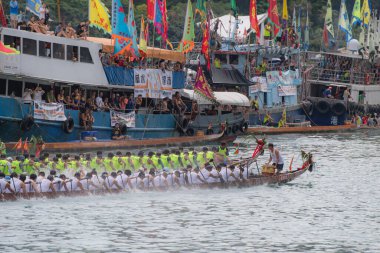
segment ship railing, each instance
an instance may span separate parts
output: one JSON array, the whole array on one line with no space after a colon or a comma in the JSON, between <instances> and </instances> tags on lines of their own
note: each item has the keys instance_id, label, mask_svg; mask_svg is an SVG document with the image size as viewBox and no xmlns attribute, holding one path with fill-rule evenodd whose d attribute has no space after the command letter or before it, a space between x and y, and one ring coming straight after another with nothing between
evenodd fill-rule
<instances>
[{"instance_id":1,"label":"ship railing","mask_svg":"<svg viewBox=\"0 0 380 253\"><path fill-rule=\"evenodd\" d=\"M340 70L330 69L318 68L314 68L310 74L310 80L315 81L327 82L347 84L370 85L380 85L380 74L361 72L356 72L348 70Z\"/></svg>"}]
</instances>

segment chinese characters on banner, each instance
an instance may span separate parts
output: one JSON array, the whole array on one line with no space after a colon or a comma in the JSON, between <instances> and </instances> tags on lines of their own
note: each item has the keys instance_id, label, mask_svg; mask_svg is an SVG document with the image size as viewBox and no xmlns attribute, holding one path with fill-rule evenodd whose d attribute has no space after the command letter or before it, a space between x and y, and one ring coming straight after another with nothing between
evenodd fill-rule
<instances>
[{"instance_id":1,"label":"chinese characters on banner","mask_svg":"<svg viewBox=\"0 0 380 253\"><path fill-rule=\"evenodd\" d=\"M116 123L123 124L124 124L129 128L134 128L135 126L135 112L125 113L113 111L110 111L111 123L111 127L115 126Z\"/></svg>"},{"instance_id":2,"label":"chinese characters on banner","mask_svg":"<svg viewBox=\"0 0 380 253\"><path fill-rule=\"evenodd\" d=\"M65 121L66 119L65 113L64 110L64 106L63 104L53 103L47 103L36 101L34 101L34 118L36 119L54 121Z\"/></svg>"},{"instance_id":3,"label":"chinese characters on banner","mask_svg":"<svg viewBox=\"0 0 380 253\"><path fill-rule=\"evenodd\" d=\"M151 69L147 70L141 69L134 69L134 82L135 86L134 87L134 94L136 98L139 95L150 98L163 98L172 96L173 85L172 84L173 80L173 76L172 71L167 71L163 72L162 70L158 69Z\"/></svg>"}]
</instances>

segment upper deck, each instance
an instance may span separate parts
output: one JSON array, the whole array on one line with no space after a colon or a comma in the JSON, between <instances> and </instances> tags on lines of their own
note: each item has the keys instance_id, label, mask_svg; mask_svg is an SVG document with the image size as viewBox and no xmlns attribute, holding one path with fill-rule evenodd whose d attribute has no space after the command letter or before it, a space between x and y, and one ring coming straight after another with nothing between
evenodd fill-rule
<instances>
[{"instance_id":1,"label":"upper deck","mask_svg":"<svg viewBox=\"0 0 380 253\"><path fill-rule=\"evenodd\" d=\"M20 51L20 55L0 55L0 73L45 80L49 82L58 82L91 85L104 86L109 84L99 57L99 52L102 48L101 44L86 41L79 39L72 39L37 33L7 28L2 28L0 32L0 38L6 45L10 45Z\"/></svg>"}]
</instances>

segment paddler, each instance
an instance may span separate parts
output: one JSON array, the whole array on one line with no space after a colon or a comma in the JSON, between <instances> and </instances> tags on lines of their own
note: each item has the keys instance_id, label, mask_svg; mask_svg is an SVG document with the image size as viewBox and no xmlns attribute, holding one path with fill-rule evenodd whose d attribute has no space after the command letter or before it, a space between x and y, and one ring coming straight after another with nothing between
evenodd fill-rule
<instances>
[{"instance_id":1,"label":"paddler","mask_svg":"<svg viewBox=\"0 0 380 253\"><path fill-rule=\"evenodd\" d=\"M126 152L125 156L122 157L122 159L125 165L125 169L132 170L130 171L135 171L134 165L132 160L131 157L132 156L131 152Z\"/></svg>"},{"instance_id":2,"label":"paddler","mask_svg":"<svg viewBox=\"0 0 380 253\"><path fill-rule=\"evenodd\" d=\"M263 122L264 125L268 126L272 124L273 123L273 119L270 115L268 111L266 111L265 114Z\"/></svg>"},{"instance_id":3,"label":"paddler","mask_svg":"<svg viewBox=\"0 0 380 253\"><path fill-rule=\"evenodd\" d=\"M5 173L3 174L8 175L10 174L8 170L9 166L8 168L8 162L6 158L6 155L2 154L1 156L0 154L0 172Z\"/></svg>"},{"instance_id":4,"label":"paddler","mask_svg":"<svg viewBox=\"0 0 380 253\"><path fill-rule=\"evenodd\" d=\"M102 151L97 151L97 153L96 157L93 158L90 163L91 167L91 169L95 169L97 172L101 172L103 163Z\"/></svg>"},{"instance_id":5,"label":"paddler","mask_svg":"<svg viewBox=\"0 0 380 253\"><path fill-rule=\"evenodd\" d=\"M272 165L276 167L277 171L277 173L280 173L283 169L284 165L284 161L278 149L276 148L274 148L274 144L273 143L269 143L268 146L270 158L269 159L268 164L273 163Z\"/></svg>"},{"instance_id":6,"label":"paddler","mask_svg":"<svg viewBox=\"0 0 380 253\"><path fill-rule=\"evenodd\" d=\"M115 170L115 169L114 165L112 161L114 156L114 154L110 152L109 154L108 152L107 158L104 159L103 163L106 171L109 172L114 172Z\"/></svg>"}]
</instances>

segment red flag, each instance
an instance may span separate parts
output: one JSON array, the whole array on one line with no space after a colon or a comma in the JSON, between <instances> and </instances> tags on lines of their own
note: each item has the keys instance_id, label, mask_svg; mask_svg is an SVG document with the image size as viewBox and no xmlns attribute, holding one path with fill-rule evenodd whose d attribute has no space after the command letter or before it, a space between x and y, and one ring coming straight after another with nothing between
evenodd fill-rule
<instances>
[{"instance_id":1,"label":"red flag","mask_svg":"<svg viewBox=\"0 0 380 253\"><path fill-rule=\"evenodd\" d=\"M260 32L259 23L257 17L257 5L256 0L251 0L250 5L250 18L251 28L255 30L256 34L256 37L258 41L260 38Z\"/></svg>"},{"instance_id":2,"label":"red flag","mask_svg":"<svg viewBox=\"0 0 380 253\"><path fill-rule=\"evenodd\" d=\"M268 17L270 21L274 26L274 36L276 37L280 29L279 12L278 11L277 0L269 0L269 2Z\"/></svg>"},{"instance_id":3,"label":"red flag","mask_svg":"<svg viewBox=\"0 0 380 253\"><path fill-rule=\"evenodd\" d=\"M29 152L28 137L27 139L26 137L26 139L23 146L23 152L29 153Z\"/></svg>"},{"instance_id":4,"label":"red flag","mask_svg":"<svg viewBox=\"0 0 380 253\"><path fill-rule=\"evenodd\" d=\"M19 140L15 145L13 149L19 150L22 149L22 139L20 138Z\"/></svg>"},{"instance_id":5,"label":"red flag","mask_svg":"<svg viewBox=\"0 0 380 253\"><path fill-rule=\"evenodd\" d=\"M162 11L161 9L162 15L163 32L162 39L163 43L163 47L165 47L168 40L168 30L167 13L167 7L166 0L163 0L162 7Z\"/></svg>"},{"instance_id":6,"label":"red flag","mask_svg":"<svg viewBox=\"0 0 380 253\"><path fill-rule=\"evenodd\" d=\"M207 21L203 32L202 48L201 51L202 55L203 54L207 64L207 69L209 70L211 69L210 58L210 52L209 43L210 37L209 24Z\"/></svg>"},{"instance_id":7,"label":"red flag","mask_svg":"<svg viewBox=\"0 0 380 253\"><path fill-rule=\"evenodd\" d=\"M323 36L323 41L326 47L330 46L329 45L329 38L328 33L329 33L327 29L327 27L328 26L324 25Z\"/></svg>"},{"instance_id":8,"label":"red flag","mask_svg":"<svg viewBox=\"0 0 380 253\"><path fill-rule=\"evenodd\" d=\"M147 16L148 20L153 21L155 16L155 12L156 0L147 0Z\"/></svg>"},{"instance_id":9,"label":"red flag","mask_svg":"<svg viewBox=\"0 0 380 253\"><path fill-rule=\"evenodd\" d=\"M212 90L210 86L207 81L206 77L205 77L201 66L199 64L194 87L194 91L199 94L206 99L211 100L209 101L215 102L215 98Z\"/></svg>"}]
</instances>

